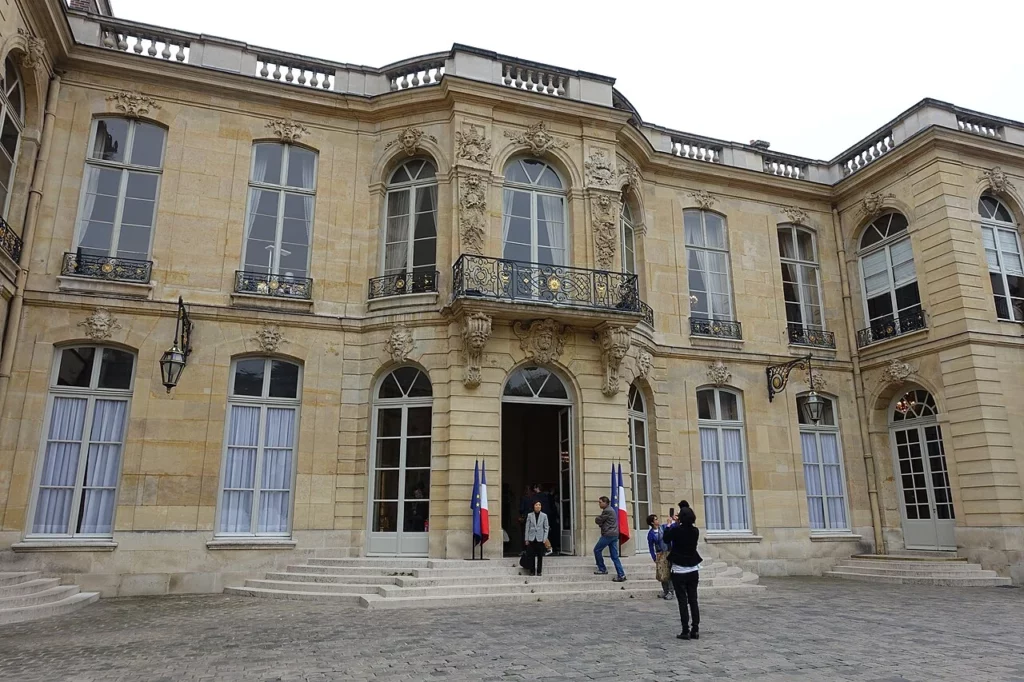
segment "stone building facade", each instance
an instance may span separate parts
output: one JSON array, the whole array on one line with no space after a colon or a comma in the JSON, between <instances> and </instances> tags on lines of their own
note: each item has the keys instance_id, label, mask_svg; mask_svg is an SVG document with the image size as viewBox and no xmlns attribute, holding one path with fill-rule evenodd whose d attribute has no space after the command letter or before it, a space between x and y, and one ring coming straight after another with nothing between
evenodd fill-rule
<instances>
[{"instance_id":1,"label":"stone building facade","mask_svg":"<svg viewBox=\"0 0 1024 682\"><path fill-rule=\"evenodd\" d=\"M649 512L664 515L684 497L695 509L712 553L766 575L817 574L854 552L955 551L1020 581L1024 573L1024 456L1012 443L1024 441L1024 290L1019 227L1024 216L1024 125L926 99L828 162L666 129L644 121L608 77L549 66L464 46L374 70L116 19L104 2L16 1L0 27L5 151L10 145L0 260L4 328L0 373L0 567L45 569L108 595L218 591L229 581L310 555L470 556L474 465L487 465L492 525L491 555L502 553L502 527L515 545L519 497L530 482L552 489L562 553L586 553L597 536L591 513L621 465L635 538ZM176 385L165 389L160 358L187 343L191 350ZM809 356L812 363L791 369L788 385L770 399L766 369ZM804 407L812 390L826 400L816 423Z\"/></svg>"}]
</instances>

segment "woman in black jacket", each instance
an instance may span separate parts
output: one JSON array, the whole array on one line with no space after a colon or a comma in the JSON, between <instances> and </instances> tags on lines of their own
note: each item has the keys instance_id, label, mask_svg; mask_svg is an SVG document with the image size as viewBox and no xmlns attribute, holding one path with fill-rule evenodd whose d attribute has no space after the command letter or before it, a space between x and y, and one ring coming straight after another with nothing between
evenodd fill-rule
<instances>
[{"instance_id":1,"label":"woman in black jacket","mask_svg":"<svg viewBox=\"0 0 1024 682\"><path fill-rule=\"evenodd\" d=\"M697 596L697 590L699 578L699 568L702 558L697 551L699 532L695 526L696 516L686 501L681 501L679 510L678 523L665 532L664 539L670 546L668 558L671 568L671 577L678 604L682 629L677 639L698 639L700 618ZM689 622L692 616L692 628Z\"/></svg>"}]
</instances>

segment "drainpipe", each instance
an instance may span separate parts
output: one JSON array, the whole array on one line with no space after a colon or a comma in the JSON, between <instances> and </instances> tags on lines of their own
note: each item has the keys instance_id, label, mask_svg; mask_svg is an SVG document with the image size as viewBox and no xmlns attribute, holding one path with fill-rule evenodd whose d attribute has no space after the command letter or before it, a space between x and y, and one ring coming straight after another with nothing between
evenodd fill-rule
<instances>
[{"instance_id":1,"label":"drainpipe","mask_svg":"<svg viewBox=\"0 0 1024 682\"><path fill-rule=\"evenodd\" d=\"M16 289L10 305L0 361L0 414L5 414L4 410L13 364L22 314L24 297L35 232L46 174L47 161L53 136L54 124L61 79L59 75L53 75L50 80L41 134L41 139L31 182L22 238L23 246L16 278Z\"/></svg>"},{"instance_id":2,"label":"drainpipe","mask_svg":"<svg viewBox=\"0 0 1024 682\"><path fill-rule=\"evenodd\" d=\"M841 225L841 217L835 204L831 208L834 234L837 246L842 287L842 296L854 376L854 385L860 432L873 528L875 551L880 554L886 554L882 530L877 488L876 462L871 450L867 418L868 413L857 345L849 275L847 265L845 245Z\"/></svg>"}]
</instances>

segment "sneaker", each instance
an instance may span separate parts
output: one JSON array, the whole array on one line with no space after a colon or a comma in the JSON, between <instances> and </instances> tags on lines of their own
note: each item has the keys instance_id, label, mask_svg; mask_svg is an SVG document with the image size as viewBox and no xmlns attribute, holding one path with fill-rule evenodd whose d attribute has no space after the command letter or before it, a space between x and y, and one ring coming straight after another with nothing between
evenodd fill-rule
<instances>
[{"instance_id":1,"label":"sneaker","mask_svg":"<svg viewBox=\"0 0 1024 682\"><path fill-rule=\"evenodd\" d=\"M667 600L671 600L675 598L673 593L668 593L664 595L663 594L663 599Z\"/></svg>"},{"instance_id":2,"label":"sneaker","mask_svg":"<svg viewBox=\"0 0 1024 682\"><path fill-rule=\"evenodd\" d=\"M594 572L594 575L607 575L608 573L609 572L605 570L605 571L598 570Z\"/></svg>"},{"instance_id":3,"label":"sneaker","mask_svg":"<svg viewBox=\"0 0 1024 682\"><path fill-rule=\"evenodd\" d=\"M545 555L546 556L551 556L553 553L553 549L550 549L550 548L546 550Z\"/></svg>"},{"instance_id":4,"label":"sneaker","mask_svg":"<svg viewBox=\"0 0 1024 682\"><path fill-rule=\"evenodd\" d=\"M675 637L678 639L685 640L691 639L691 634L687 631L683 631Z\"/></svg>"},{"instance_id":5,"label":"sneaker","mask_svg":"<svg viewBox=\"0 0 1024 682\"><path fill-rule=\"evenodd\" d=\"M624 576L618 576L614 578L613 577L613 582L625 582L627 578L623 575Z\"/></svg>"}]
</instances>

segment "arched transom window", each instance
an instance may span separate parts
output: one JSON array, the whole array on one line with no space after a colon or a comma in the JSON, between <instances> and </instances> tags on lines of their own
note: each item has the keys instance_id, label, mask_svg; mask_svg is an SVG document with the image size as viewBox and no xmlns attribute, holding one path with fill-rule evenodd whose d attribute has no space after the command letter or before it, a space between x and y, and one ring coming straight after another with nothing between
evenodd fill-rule
<instances>
[{"instance_id":1,"label":"arched transom window","mask_svg":"<svg viewBox=\"0 0 1024 682\"><path fill-rule=\"evenodd\" d=\"M994 197L985 195L980 199L978 209L982 222L982 235L998 318L1018 322L1024 321L1024 266L1020 239L1017 226L1012 215L1005 205Z\"/></svg>"},{"instance_id":2,"label":"arched transom window","mask_svg":"<svg viewBox=\"0 0 1024 682\"><path fill-rule=\"evenodd\" d=\"M5 218L8 214L8 201L13 180L21 131L24 119L24 95L20 71L9 56L5 61L0 88L0 151L0 210Z\"/></svg>"},{"instance_id":3,"label":"arched transom window","mask_svg":"<svg viewBox=\"0 0 1024 682\"><path fill-rule=\"evenodd\" d=\"M860 246L860 261L863 280L864 303L869 335L857 340L862 345L924 328L925 324L919 292L907 219L900 213L892 212L882 215L869 225L862 236Z\"/></svg>"},{"instance_id":4,"label":"arched transom window","mask_svg":"<svg viewBox=\"0 0 1024 682\"><path fill-rule=\"evenodd\" d=\"M532 159L515 159L506 166L503 202L503 258L514 261L550 265L567 265L567 239L565 193L562 181L552 167L543 161Z\"/></svg>"},{"instance_id":5,"label":"arched transom window","mask_svg":"<svg viewBox=\"0 0 1024 682\"><path fill-rule=\"evenodd\" d=\"M395 170L389 179L387 193L387 212L382 274L392 283L381 295L392 294L416 293L435 290L437 219L437 176L433 164L424 159L415 159L407 162Z\"/></svg>"},{"instance_id":6,"label":"arched transom window","mask_svg":"<svg viewBox=\"0 0 1024 682\"><path fill-rule=\"evenodd\" d=\"M744 425L740 395L730 390L719 388L706 388L697 391L697 405L706 525L708 531L751 531L747 481L747 460L744 441Z\"/></svg>"}]
</instances>

